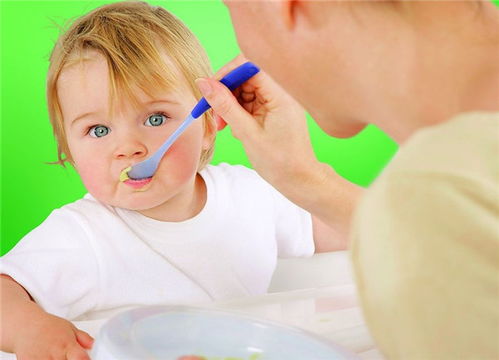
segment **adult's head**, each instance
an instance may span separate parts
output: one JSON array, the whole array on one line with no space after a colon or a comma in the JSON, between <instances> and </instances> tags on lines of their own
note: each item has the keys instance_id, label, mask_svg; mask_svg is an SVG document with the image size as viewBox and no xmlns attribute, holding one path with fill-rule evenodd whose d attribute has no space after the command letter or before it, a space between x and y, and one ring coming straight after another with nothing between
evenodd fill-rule
<instances>
[{"instance_id":1,"label":"adult's head","mask_svg":"<svg viewBox=\"0 0 499 360\"><path fill-rule=\"evenodd\" d=\"M499 64L499 12L491 2L349 1L253 0L249 1L226 1L240 46L247 57L260 65L304 106L324 130L331 135L345 137L353 136L368 123L375 123L400 143L419 127L443 121L457 113L472 110L493 110L497 103Z\"/></svg>"}]
</instances>

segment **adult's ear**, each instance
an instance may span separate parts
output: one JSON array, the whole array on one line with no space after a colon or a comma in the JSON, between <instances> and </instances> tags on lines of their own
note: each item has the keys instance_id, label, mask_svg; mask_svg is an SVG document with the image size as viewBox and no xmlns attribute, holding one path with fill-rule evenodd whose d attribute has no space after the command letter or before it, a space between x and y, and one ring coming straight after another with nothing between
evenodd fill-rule
<instances>
[{"instance_id":1,"label":"adult's ear","mask_svg":"<svg viewBox=\"0 0 499 360\"><path fill-rule=\"evenodd\" d=\"M285 28L288 30L294 30L299 26L304 26L311 29L316 29L322 27L323 24L329 13L331 2L329 1L291 0L280 0L279 2L281 18Z\"/></svg>"},{"instance_id":2,"label":"adult's ear","mask_svg":"<svg viewBox=\"0 0 499 360\"><path fill-rule=\"evenodd\" d=\"M289 30L293 30L296 24L296 18L295 20L297 2L299 2L295 0L282 0L279 2L281 18L286 29Z\"/></svg>"}]
</instances>

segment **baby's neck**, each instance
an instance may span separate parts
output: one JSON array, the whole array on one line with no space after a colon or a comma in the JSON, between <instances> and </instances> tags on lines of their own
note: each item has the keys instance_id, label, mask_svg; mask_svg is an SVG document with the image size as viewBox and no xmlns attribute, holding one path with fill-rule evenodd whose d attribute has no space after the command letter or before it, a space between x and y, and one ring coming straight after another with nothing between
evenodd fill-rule
<instances>
[{"instance_id":1,"label":"baby's neck","mask_svg":"<svg viewBox=\"0 0 499 360\"><path fill-rule=\"evenodd\" d=\"M179 222L187 220L194 217L201 212L205 205L207 200L207 189L204 179L198 174L195 175L193 186L186 190L181 192L171 199L166 203L151 209L137 211L143 215L156 220L168 222Z\"/></svg>"}]
</instances>

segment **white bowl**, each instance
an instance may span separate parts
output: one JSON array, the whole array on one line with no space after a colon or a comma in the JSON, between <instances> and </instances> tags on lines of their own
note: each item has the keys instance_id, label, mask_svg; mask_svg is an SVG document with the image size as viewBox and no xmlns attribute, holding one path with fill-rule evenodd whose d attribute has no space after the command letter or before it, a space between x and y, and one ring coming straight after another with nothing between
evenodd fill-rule
<instances>
[{"instance_id":1,"label":"white bowl","mask_svg":"<svg viewBox=\"0 0 499 360\"><path fill-rule=\"evenodd\" d=\"M164 360L177 360L180 356L191 355L203 356L208 360L316 360L355 359L356 357L326 340L302 330L229 312L199 308L179 306L154 306L138 308L124 312L112 318L102 327L91 354L93 360L159 359Z\"/></svg>"}]
</instances>

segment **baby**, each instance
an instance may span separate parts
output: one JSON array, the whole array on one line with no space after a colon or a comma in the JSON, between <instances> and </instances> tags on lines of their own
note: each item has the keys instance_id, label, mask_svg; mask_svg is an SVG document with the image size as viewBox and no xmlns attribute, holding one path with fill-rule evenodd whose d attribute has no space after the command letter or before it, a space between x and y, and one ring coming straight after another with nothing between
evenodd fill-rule
<instances>
[{"instance_id":1,"label":"baby","mask_svg":"<svg viewBox=\"0 0 499 360\"><path fill-rule=\"evenodd\" d=\"M47 85L47 95L50 118L58 144L58 163L69 162L75 167L89 193L84 198L53 211L45 221L22 239L0 262L2 293L1 350L15 353L21 359L85 359L93 340L89 335L75 328L69 321L107 317L118 311L137 306L176 303L198 303L266 293L278 257L308 256L314 253L314 239L327 238L329 229L317 223L310 214L292 204L251 170L241 166L209 165L213 150L216 127L213 115L208 113L194 122L172 146L160 163L157 172L151 180L119 181L122 170L149 157L179 125L201 97L194 80L211 75L207 56L192 33L176 18L163 9L141 2L122 2L101 7L80 18L60 37L51 54Z\"/></svg>"}]
</instances>

